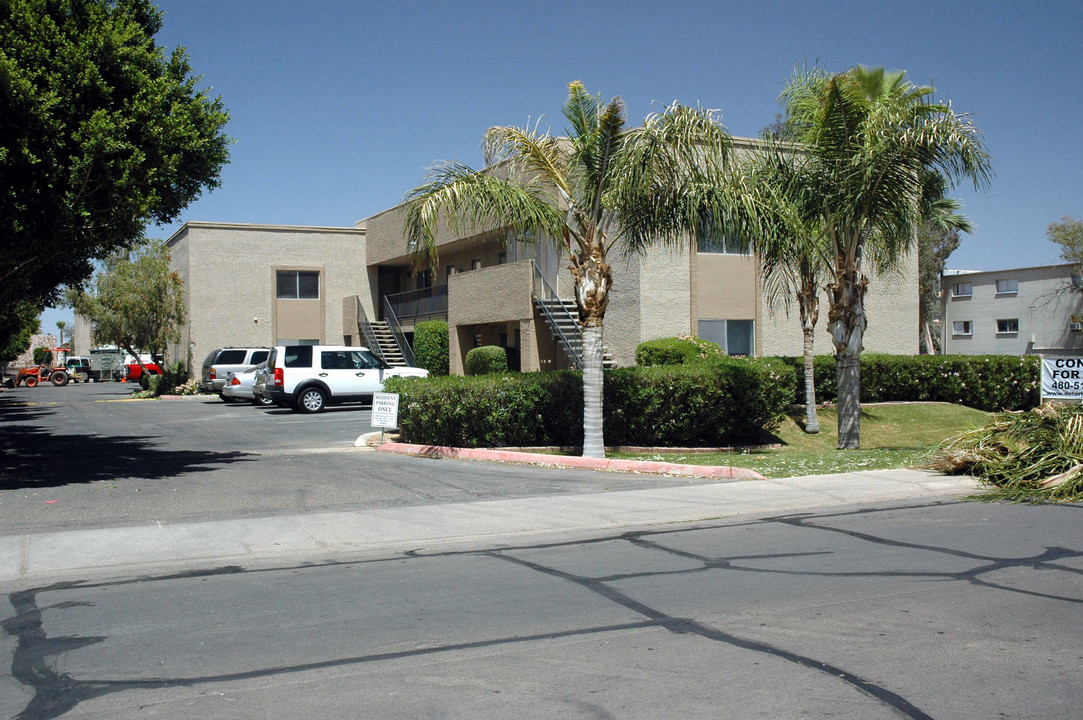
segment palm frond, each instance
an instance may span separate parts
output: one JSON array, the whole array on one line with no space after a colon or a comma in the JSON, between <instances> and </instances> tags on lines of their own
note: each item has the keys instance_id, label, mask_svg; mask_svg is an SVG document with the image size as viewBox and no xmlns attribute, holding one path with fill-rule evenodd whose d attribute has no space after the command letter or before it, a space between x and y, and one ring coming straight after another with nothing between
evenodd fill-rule
<instances>
[{"instance_id":1,"label":"palm frond","mask_svg":"<svg viewBox=\"0 0 1083 720\"><path fill-rule=\"evenodd\" d=\"M415 257L415 266L437 267L439 263L437 236L442 227L453 235L499 228L512 228L540 236L559 238L565 215L556 205L553 188L539 182L518 182L510 178L498 178L487 172L479 172L459 163L444 162L432 167L426 181L408 193L404 199L403 222L403 236Z\"/></svg>"}]
</instances>

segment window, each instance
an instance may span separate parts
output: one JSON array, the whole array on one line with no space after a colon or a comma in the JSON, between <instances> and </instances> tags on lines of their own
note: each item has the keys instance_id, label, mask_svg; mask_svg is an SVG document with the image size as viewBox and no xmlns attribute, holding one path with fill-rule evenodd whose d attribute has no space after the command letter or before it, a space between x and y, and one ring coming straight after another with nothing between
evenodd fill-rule
<instances>
[{"instance_id":1,"label":"window","mask_svg":"<svg viewBox=\"0 0 1083 720\"><path fill-rule=\"evenodd\" d=\"M747 255L751 254L750 242L734 237L728 236L724 236L720 238L701 238L698 242L697 247L698 253L717 254L726 254Z\"/></svg>"},{"instance_id":2,"label":"window","mask_svg":"<svg viewBox=\"0 0 1083 720\"><path fill-rule=\"evenodd\" d=\"M1005 294L1018 294L1018 279L998 279L996 282L996 294L1000 295Z\"/></svg>"},{"instance_id":3,"label":"window","mask_svg":"<svg viewBox=\"0 0 1083 720\"><path fill-rule=\"evenodd\" d=\"M973 294L973 290L972 283L954 283L952 289L952 297L971 297Z\"/></svg>"},{"instance_id":4,"label":"window","mask_svg":"<svg viewBox=\"0 0 1083 720\"><path fill-rule=\"evenodd\" d=\"M477 270L482 268L482 264L481 259L471 259L471 270Z\"/></svg>"},{"instance_id":5,"label":"window","mask_svg":"<svg viewBox=\"0 0 1083 720\"><path fill-rule=\"evenodd\" d=\"M237 349L233 350L224 350L219 353L215 360L215 364L222 365L238 365L243 364L247 353L246 349Z\"/></svg>"},{"instance_id":6,"label":"window","mask_svg":"<svg viewBox=\"0 0 1083 720\"><path fill-rule=\"evenodd\" d=\"M1015 334L1019 332L1018 319L997 319L997 334Z\"/></svg>"},{"instance_id":7,"label":"window","mask_svg":"<svg viewBox=\"0 0 1083 720\"><path fill-rule=\"evenodd\" d=\"M256 365L261 363L267 360L269 356L269 350L254 351L249 363Z\"/></svg>"},{"instance_id":8,"label":"window","mask_svg":"<svg viewBox=\"0 0 1083 720\"><path fill-rule=\"evenodd\" d=\"M502 265L507 263L507 251L500 251L498 255L498 264Z\"/></svg>"},{"instance_id":9,"label":"window","mask_svg":"<svg viewBox=\"0 0 1083 720\"><path fill-rule=\"evenodd\" d=\"M292 270L286 271L280 270L276 272L277 298L282 299L319 299L320 275L319 271L304 271Z\"/></svg>"},{"instance_id":10,"label":"window","mask_svg":"<svg viewBox=\"0 0 1083 720\"><path fill-rule=\"evenodd\" d=\"M456 266L452 264L446 265L446 276L449 277L452 275L457 274L458 271Z\"/></svg>"},{"instance_id":11,"label":"window","mask_svg":"<svg viewBox=\"0 0 1083 720\"><path fill-rule=\"evenodd\" d=\"M312 346L308 345L303 346L287 345L285 348L284 367L289 368L304 368L311 367L312 363L312 355L313 351Z\"/></svg>"},{"instance_id":12,"label":"window","mask_svg":"<svg viewBox=\"0 0 1083 720\"><path fill-rule=\"evenodd\" d=\"M754 356L754 320L699 320L698 325L698 337L716 343L729 355Z\"/></svg>"},{"instance_id":13,"label":"window","mask_svg":"<svg viewBox=\"0 0 1083 720\"><path fill-rule=\"evenodd\" d=\"M972 321L966 320L968 321L953 321L952 331L953 335L960 336L960 335L967 336L972 335Z\"/></svg>"}]
</instances>

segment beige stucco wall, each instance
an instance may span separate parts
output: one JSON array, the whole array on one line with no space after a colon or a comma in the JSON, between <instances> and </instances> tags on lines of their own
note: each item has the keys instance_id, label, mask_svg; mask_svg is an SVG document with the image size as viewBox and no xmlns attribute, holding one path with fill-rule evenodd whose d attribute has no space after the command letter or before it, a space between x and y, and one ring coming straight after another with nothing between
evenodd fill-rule
<instances>
[{"instance_id":1,"label":"beige stucco wall","mask_svg":"<svg viewBox=\"0 0 1083 720\"><path fill-rule=\"evenodd\" d=\"M503 264L451 275L448 279L448 323L459 331L450 333L450 369L453 374L462 374L465 355L473 346L471 339L475 333L483 336L483 344L493 344L501 331L513 335L516 328L520 329L521 343L521 363L524 370L537 370L537 347L531 327L534 321L534 310L530 292L533 271L530 262Z\"/></svg>"},{"instance_id":2,"label":"beige stucco wall","mask_svg":"<svg viewBox=\"0 0 1083 720\"><path fill-rule=\"evenodd\" d=\"M911 253L903 261L900 273L891 276L870 278L865 304L868 325L864 338L864 351L891 354L915 354L919 353L918 338L918 280L917 253ZM767 356L785 355L798 356L802 354L802 334L798 312L795 305L788 309L769 307L765 298L761 297L761 322L757 324L757 344L762 346L761 354ZM817 354L833 354L834 351L827 325L829 298L826 291L821 294L819 318L813 348Z\"/></svg>"},{"instance_id":3,"label":"beige stucco wall","mask_svg":"<svg viewBox=\"0 0 1083 720\"><path fill-rule=\"evenodd\" d=\"M214 348L225 346L270 346L280 337L290 337L289 318L280 318L287 324L276 333L275 269L321 269L320 301L291 301L295 303L318 302L322 320L321 342L343 343L342 297L353 295L370 298L364 231L352 228L258 225L190 222L181 227L168 242L171 252L171 265L185 280L189 317L183 341L189 350L190 371L197 371L205 355Z\"/></svg>"}]
</instances>

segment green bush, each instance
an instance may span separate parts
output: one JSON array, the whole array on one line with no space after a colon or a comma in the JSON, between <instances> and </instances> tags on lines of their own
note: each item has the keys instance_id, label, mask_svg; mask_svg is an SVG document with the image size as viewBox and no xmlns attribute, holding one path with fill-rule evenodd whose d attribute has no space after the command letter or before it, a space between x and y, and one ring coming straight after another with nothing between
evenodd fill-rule
<instances>
[{"instance_id":1,"label":"green bush","mask_svg":"<svg viewBox=\"0 0 1083 720\"><path fill-rule=\"evenodd\" d=\"M157 386L156 394L160 395L165 394L177 394L177 388L184 385L188 379L188 374L184 363L179 362L171 365L165 365L161 376Z\"/></svg>"},{"instance_id":2,"label":"green bush","mask_svg":"<svg viewBox=\"0 0 1083 720\"><path fill-rule=\"evenodd\" d=\"M469 376L474 376L508 372L508 362L506 350L498 346L481 346L470 350L467 354L464 363L465 374Z\"/></svg>"},{"instance_id":3,"label":"green bush","mask_svg":"<svg viewBox=\"0 0 1083 720\"><path fill-rule=\"evenodd\" d=\"M163 377L160 375L153 375L149 373L144 373L140 379L140 384L143 389L160 396L159 388L162 387L163 382Z\"/></svg>"},{"instance_id":4,"label":"green bush","mask_svg":"<svg viewBox=\"0 0 1083 720\"><path fill-rule=\"evenodd\" d=\"M38 346L34 348L32 352L33 361L34 365L40 365L45 361L47 356L51 356L51 352L47 348Z\"/></svg>"},{"instance_id":5,"label":"green bush","mask_svg":"<svg viewBox=\"0 0 1083 720\"><path fill-rule=\"evenodd\" d=\"M447 376L449 372L449 333L448 322L441 320L419 322L415 325L413 345L413 349L417 366L428 370L431 376Z\"/></svg>"},{"instance_id":6,"label":"green bush","mask_svg":"<svg viewBox=\"0 0 1083 720\"><path fill-rule=\"evenodd\" d=\"M637 346L635 356L637 366L675 365L695 363L725 357L725 353L718 344L698 338L685 336L646 340Z\"/></svg>"},{"instance_id":7,"label":"green bush","mask_svg":"<svg viewBox=\"0 0 1083 720\"><path fill-rule=\"evenodd\" d=\"M861 402L913 401L934 401L954 403L987 411L1031 409L1040 402L1040 359L1036 356L967 356L961 355L909 356L866 353L861 356ZM834 357L830 356L817 356L814 361L817 402L833 402L837 400L837 381ZM802 358L786 357L778 360L792 366L796 381L796 392L793 402L804 403L804 382Z\"/></svg>"},{"instance_id":8,"label":"green bush","mask_svg":"<svg viewBox=\"0 0 1083 720\"><path fill-rule=\"evenodd\" d=\"M784 364L774 361L720 358L717 362L678 366L618 368L605 372L603 402L606 445L711 446L761 442L779 423L793 396L794 376ZM392 378L385 386L389 392L401 392L399 424L403 442L464 447L582 445L582 380L579 372L565 371L496 376L432 378L418 382Z\"/></svg>"}]
</instances>

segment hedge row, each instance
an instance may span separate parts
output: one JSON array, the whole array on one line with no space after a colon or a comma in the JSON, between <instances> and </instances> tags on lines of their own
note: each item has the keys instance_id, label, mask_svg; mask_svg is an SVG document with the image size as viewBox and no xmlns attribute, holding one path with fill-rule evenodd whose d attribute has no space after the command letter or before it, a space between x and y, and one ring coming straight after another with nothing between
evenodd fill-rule
<instances>
[{"instance_id":1,"label":"hedge row","mask_svg":"<svg viewBox=\"0 0 1083 720\"><path fill-rule=\"evenodd\" d=\"M961 355L905 356L864 353L861 357L861 402L909 401L934 401L954 403L987 411L1032 409L1040 403L1040 358L1036 356L965 356ZM837 400L837 380L834 356L816 356L814 363L817 402L833 402ZM803 361L801 357L786 357L778 359L793 367L796 381L795 403L804 403L804 384Z\"/></svg>"},{"instance_id":2,"label":"hedge row","mask_svg":"<svg viewBox=\"0 0 1083 720\"><path fill-rule=\"evenodd\" d=\"M794 394L793 375L781 363L747 360L732 360L705 365L618 368L605 372L603 404L606 445L713 446L761 442L778 425ZM401 393L399 416L400 436L403 442L464 447L582 445L582 378L579 372L565 371L467 377L430 378L422 381L393 378L386 383L387 391Z\"/></svg>"},{"instance_id":3,"label":"hedge row","mask_svg":"<svg viewBox=\"0 0 1083 720\"><path fill-rule=\"evenodd\" d=\"M861 357L861 402L914 401L936 401L953 403L988 411L1031 409L1040 403L1040 359L1036 356L910 356L864 353ZM636 348L636 362L640 365L717 363L724 353L717 344L694 337L682 336L645 341ZM837 400L837 378L834 356L820 355L814 358L817 402L833 402ZM791 402L803 405L805 398L803 359L799 357L782 357L775 360L792 367L796 390Z\"/></svg>"}]
</instances>

